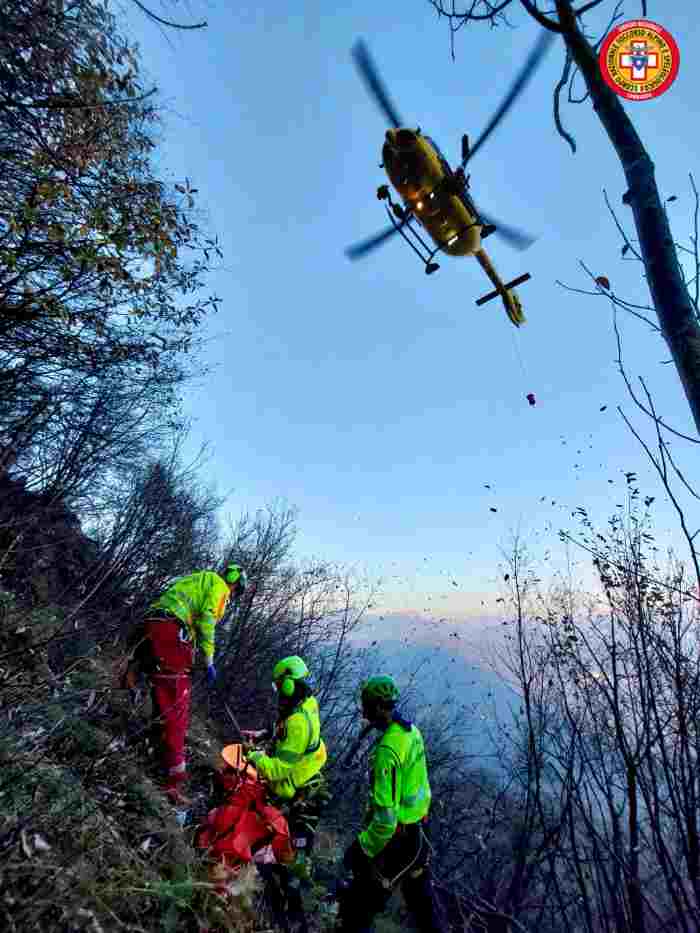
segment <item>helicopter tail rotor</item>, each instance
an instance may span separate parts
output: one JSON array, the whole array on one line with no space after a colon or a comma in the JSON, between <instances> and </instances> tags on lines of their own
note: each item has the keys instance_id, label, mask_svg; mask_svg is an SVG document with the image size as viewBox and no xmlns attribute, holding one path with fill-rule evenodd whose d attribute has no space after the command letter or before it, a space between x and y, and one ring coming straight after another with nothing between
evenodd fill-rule
<instances>
[{"instance_id":1,"label":"helicopter tail rotor","mask_svg":"<svg viewBox=\"0 0 700 933\"><path fill-rule=\"evenodd\" d=\"M506 283L500 288L494 290L476 300L476 305L481 306L494 298L507 292L519 285L531 279L531 273L525 273Z\"/></svg>"}]
</instances>

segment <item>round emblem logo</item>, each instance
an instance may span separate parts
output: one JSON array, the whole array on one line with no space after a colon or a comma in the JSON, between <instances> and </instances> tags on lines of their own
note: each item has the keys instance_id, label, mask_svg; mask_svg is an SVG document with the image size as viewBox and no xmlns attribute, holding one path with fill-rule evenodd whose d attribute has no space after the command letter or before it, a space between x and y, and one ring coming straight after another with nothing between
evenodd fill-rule
<instances>
[{"instance_id":1,"label":"round emblem logo","mask_svg":"<svg viewBox=\"0 0 700 933\"><path fill-rule=\"evenodd\" d=\"M628 100L647 100L660 96L671 86L678 73L680 58L678 46L669 32L656 23L646 20L631 20L616 26L606 37L599 54L600 69L605 82L619 95Z\"/></svg>"}]
</instances>

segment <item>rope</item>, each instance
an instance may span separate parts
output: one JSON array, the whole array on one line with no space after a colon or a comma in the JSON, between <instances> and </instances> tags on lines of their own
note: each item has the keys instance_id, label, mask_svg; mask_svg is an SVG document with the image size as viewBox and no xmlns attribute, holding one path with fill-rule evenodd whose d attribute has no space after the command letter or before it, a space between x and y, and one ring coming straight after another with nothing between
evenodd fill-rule
<instances>
[{"instance_id":1,"label":"rope","mask_svg":"<svg viewBox=\"0 0 700 933\"><path fill-rule=\"evenodd\" d=\"M415 856L412 861L389 882L389 885L392 889L400 879L404 875L413 867L418 860L422 852L424 842L428 841L423 831L422 827L419 826L419 833L418 848Z\"/></svg>"},{"instance_id":2,"label":"rope","mask_svg":"<svg viewBox=\"0 0 700 933\"><path fill-rule=\"evenodd\" d=\"M516 356L518 360L523 378L526 384L528 383L528 376L526 370L519 343L520 338L520 334L515 332L515 328L511 328L511 335Z\"/></svg>"},{"instance_id":3,"label":"rope","mask_svg":"<svg viewBox=\"0 0 700 933\"><path fill-rule=\"evenodd\" d=\"M411 870L418 860L423 850L424 844L427 844L432 849L428 840L423 831L423 827L419 826L418 847L415 855L411 861L403 868L399 872L393 879L385 878L377 868L373 866L373 870L377 878L385 890L393 889L400 879Z\"/></svg>"}]
</instances>

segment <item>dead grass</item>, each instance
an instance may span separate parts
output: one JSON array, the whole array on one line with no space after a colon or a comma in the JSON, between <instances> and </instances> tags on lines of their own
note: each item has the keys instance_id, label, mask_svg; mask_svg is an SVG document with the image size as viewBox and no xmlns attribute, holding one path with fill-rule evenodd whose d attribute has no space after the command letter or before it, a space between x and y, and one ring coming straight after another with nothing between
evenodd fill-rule
<instances>
[{"instance_id":1,"label":"dead grass","mask_svg":"<svg viewBox=\"0 0 700 933\"><path fill-rule=\"evenodd\" d=\"M116 688L115 672L119 658L105 646L88 657L74 659L59 678L53 674L43 650L25 651L0 661L0 928L17 933L99 933L128 930L137 933L273 933L274 928L264 908L258 871L251 865L229 888L226 901L216 893L209 866L192 846L195 826L182 827L158 787L156 765L145 741L151 709L146 696L135 707L127 692ZM206 695L195 695L188 744L191 795L199 798L197 818L202 818L211 805L211 774L218 761L223 738L207 717ZM335 878L343 847L339 834L320 828L316 838L313 881L303 894L312 933L333 930L336 918L325 897L329 882ZM15 628L30 632L34 621L0 604L0 655L16 644ZM38 623L43 634L53 622L53 613L44 609Z\"/></svg>"},{"instance_id":2,"label":"dead grass","mask_svg":"<svg viewBox=\"0 0 700 933\"><path fill-rule=\"evenodd\" d=\"M36 657L15 656L0 667L0 858L0 927L17 933L90 931L97 933L112 931L239 931L251 933L266 927L257 913L255 888L235 891L227 904L213 891L206 866L192 846L194 827L181 828L174 812L157 787L153 761L146 753L143 728L149 712L147 705L134 714L126 693L113 689L114 658L104 653L76 664L61 678L39 676ZM189 738L194 783L204 781L216 759L218 744L208 736L206 725L195 716ZM5 616L3 626L5 633L18 620Z\"/></svg>"}]
</instances>

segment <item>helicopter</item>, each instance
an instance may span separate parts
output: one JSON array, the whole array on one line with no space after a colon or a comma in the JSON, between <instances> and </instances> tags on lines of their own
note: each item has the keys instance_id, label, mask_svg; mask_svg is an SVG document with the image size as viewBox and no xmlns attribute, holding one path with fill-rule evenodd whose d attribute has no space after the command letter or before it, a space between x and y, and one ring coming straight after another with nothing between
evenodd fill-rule
<instances>
[{"instance_id":1,"label":"helicopter","mask_svg":"<svg viewBox=\"0 0 700 933\"><path fill-rule=\"evenodd\" d=\"M499 235L510 245L519 250L527 249L537 238L520 230L496 221L477 208L469 192L470 176L465 174L466 166L503 118L521 92L550 45L554 34L543 31L497 110L472 147L466 134L461 137L461 164L453 170L435 141L419 129L408 128L398 115L365 42L360 39L353 45L352 56L365 85L391 127L386 132L381 165L402 203L393 200L389 186L384 183L377 188L377 198L384 203L391 224L379 233L349 247L345 254L352 260L362 259L396 234L402 237L421 260L426 274L431 275L441 267L434 259L438 251L453 256L474 256L495 288L475 301L478 307L500 296L509 319L517 328L525 322L521 302L514 288L530 279L532 275L525 273L504 283L482 245L482 240L493 234ZM435 245L430 247L413 222L424 229Z\"/></svg>"}]
</instances>

